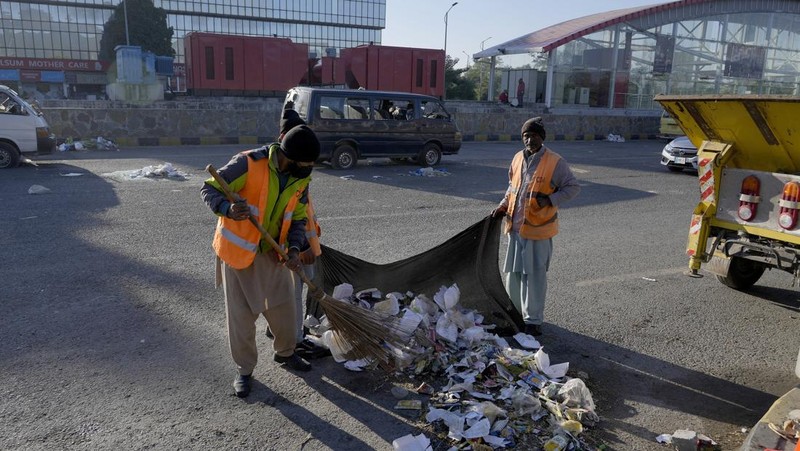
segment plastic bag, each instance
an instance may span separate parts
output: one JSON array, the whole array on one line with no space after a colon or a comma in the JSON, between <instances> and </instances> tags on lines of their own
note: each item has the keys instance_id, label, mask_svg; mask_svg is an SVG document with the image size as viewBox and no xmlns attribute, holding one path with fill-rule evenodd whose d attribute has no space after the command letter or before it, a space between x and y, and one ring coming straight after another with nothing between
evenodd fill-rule
<instances>
[{"instance_id":1,"label":"plastic bag","mask_svg":"<svg viewBox=\"0 0 800 451\"><path fill-rule=\"evenodd\" d=\"M591 393L581 379L574 378L567 381L559 390L558 394L562 402L566 404L569 407L574 407L586 409L593 412L595 408Z\"/></svg>"}]
</instances>

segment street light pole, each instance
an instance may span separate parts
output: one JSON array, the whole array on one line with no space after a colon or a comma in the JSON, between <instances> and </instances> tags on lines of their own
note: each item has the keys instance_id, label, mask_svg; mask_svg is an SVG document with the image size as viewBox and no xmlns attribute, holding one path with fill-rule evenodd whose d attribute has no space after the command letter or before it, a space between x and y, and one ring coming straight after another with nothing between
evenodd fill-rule
<instances>
[{"instance_id":1,"label":"street light pole","mask_svg":"<svg viewBox=\"0 0 800 451\"><path fill-rule=\"evenodd\" d=\"M446 12L444 16L445 29L444 50L445 54L443 64L443 68L446 74L446 67L447 49L447 40L448 30L447 32L448 24L448 16L451 9L459 3L457 2L453 2ZM447 82L445 82L444 91L442 97L443 101L446 98ZM445 74L445 80L447 79Z\"/></svg>"},{"instance_id":2,"label":"street light pole","mask_svg":"<svg viewBox=\"0 0 800 451\"><path fill-rule=\"evenodd\" d=\"M469 70L469 55L464 51L461 52L464 53L467 58L466 61L467 70Z\"/></svg>"},{"instance_id":3,"label":"street light pole","mask_svg":"<svg viewBox=\"0 0 800 451\"><path fill-rule=\"evenodd\" d=\"M123 0L124 16L125 29L126 39L126 45L130 46L129 33L128 25L127 4L127 0Z\"/></svg>"},{"instance_id":4,"label":"street light pole","mask_svg":"<svg viewBox=\"0 0 800 451\"><path fill-rule=\"evenodd\" d=\"M483 84L483 70L482 66L478 66L479 73L480 77L478 99L479 101L482 97L482 93L483 87L482 82ZM485 42L492 38L490 36L482 41L481 42L480 46L482 51L484 50L484 46ZM487 90L487 99L488 97L488 88Z\"/></svg>"},{"instance_id":5,"label":"street light pole","mask_svg":"<svg viewBox=\"0 0 800 451\"><path fill-rule=\"evenodd\" d=\"M446 60L447 54L447 47L448 25L448 16L451 9L458 4L458 2L454 2L446 12L444 16L445 30L444 46L445 58Z\"/></svg>"}]
</instances>

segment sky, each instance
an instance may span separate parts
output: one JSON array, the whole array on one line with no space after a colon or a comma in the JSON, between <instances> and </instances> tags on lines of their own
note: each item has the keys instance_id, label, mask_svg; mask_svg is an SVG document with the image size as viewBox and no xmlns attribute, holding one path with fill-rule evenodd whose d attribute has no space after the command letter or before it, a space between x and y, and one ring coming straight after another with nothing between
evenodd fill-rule
<instances>
[{"instance_id":1,"label":"sky","mask_svg":"<svg viewBox=\"0 0 800 451\"><path fill-rule=\"evenodd\" d=\"M457 5L449 9L447 26L447 54L460 60L456 67L463 68L474 53L480 52L482 43L484 48L489 48L537 30L569 20L601 12L626 8L670 3L669 0L470 0L459 0ZM391 46L443 49L445 42L445 15L454 0L387 0L386 13L386 26L382 34L382 45Z\"/></svg>"}]
</instances>

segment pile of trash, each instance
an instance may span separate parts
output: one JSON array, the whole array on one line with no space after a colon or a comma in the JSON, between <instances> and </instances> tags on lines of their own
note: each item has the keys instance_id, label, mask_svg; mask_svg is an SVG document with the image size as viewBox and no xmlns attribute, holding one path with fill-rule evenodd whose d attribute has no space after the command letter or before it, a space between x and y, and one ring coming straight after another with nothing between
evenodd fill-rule
<instances>
[{"instance_id":1,"label":"pile of trash","mask_svg":"<svg viewBox=\"0 0 800 451\"><path fill-rule=\"evenodd\" d=\"M581 436L585 428L593 427L599 421L592 396L582 379L567 377L568 363L551 364L549 356L534 337L520 332L512 338L517 346L512 347L505 338L493 333L494 325L485 323L480 312L459 307L460 292L457 286L441 287L431 300L422 294L392 292L384 296L375 288L355 293L349 283L335 287L333 298L400 318L400 323L422 328L432 344L409 343L409 351L391 349L397 371L415 381L416 391L424 399L406 399L403 393L393 393L399 400L396 409L415 410L433 429L440 439L453 445L453 449L498 449L507 448L559 450L594 450ZM317 338L317 343L329 348L334 359L350 370L361 371L372 363L368 361L351 361L346 358L347 344L333 334L324 315L321 322L307 316L306 325ZM396 450L426 449L424 435L399 437L394 444Z\"/></svg>"},{"instance_id":2,"label":"pile of trash","mask_svg":"<svg viewBox=\"0 0 800 451\"><path fill-rule=\"evenodd\" d=\"M623 136L615 134L609 134L607 137L607 141L612 142L625 142L625 140Z\"/></svg>"},{"instance_id":3,"label":"pile of trash","mask_svg":"<svg viewBox=\"0 0 800 451\"><path fill-rule=\"evenodd\" d=\"M101 176L118 181L157 179L166 179L178 181L184 181L190 178L188 174L175 168L171 163L167 162L163 164L155 166L146 166L140 169L125 171L117 171L110 173L105 173Z\"/></svg>"},{"instance_id":4,"label":"pile of trash","mask_svg":"<svg viewBox=\"0 0 800 451\"><path fill-rule=\"evenodd\" d=\"M58 144L58 150L63 152L70 151L96 150L101 151L118 151L119 148L113 141L106 139L99 135L96 139L80 140L75 140L71 137L67 138L64 143Z\"/></svg>"},{"instance_id":5,"label":"pile of trash","mask_svg":"<svg viewBox=\"0 0 800 451\"><path fill-rule=\"evenodd\" d=\"M415 176L432 177L444 176L448 176L451 174L447 170L443 169L435 169L431 167L420 168L412 171L409 171L409 175Z\"/></svg>"}]
</instances>

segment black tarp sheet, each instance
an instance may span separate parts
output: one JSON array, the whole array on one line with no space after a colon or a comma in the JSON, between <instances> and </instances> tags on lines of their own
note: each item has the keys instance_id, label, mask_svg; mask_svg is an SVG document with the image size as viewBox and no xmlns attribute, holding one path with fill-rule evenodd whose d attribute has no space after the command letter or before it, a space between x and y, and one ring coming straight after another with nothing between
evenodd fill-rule
<instances>
[{"instance_id":1,"label":"black tarp sheet","mask_svg":"<svg viewBox=\"0 0 800 451\"><path fill-rule=\"evenodd\" d=\"M441 287L456 284L460 288L460 307L475 310L484 315L484 323L497 325L493 332L504 336L516 334L523 326L522 317L513 305L503 285L498 262L502 218L488 216L442 244L420 254L396 262L385 264L373 264L324 245L322 256L317 259L313 283L331 295L335 286L345 283L351 284L356 292L371 288L378 288L384 295L393 292L423 294L431 300ZM307 302L308 313L320 318L324 312L316 300L308 295Z\"/></svg>"}]
</instances>

